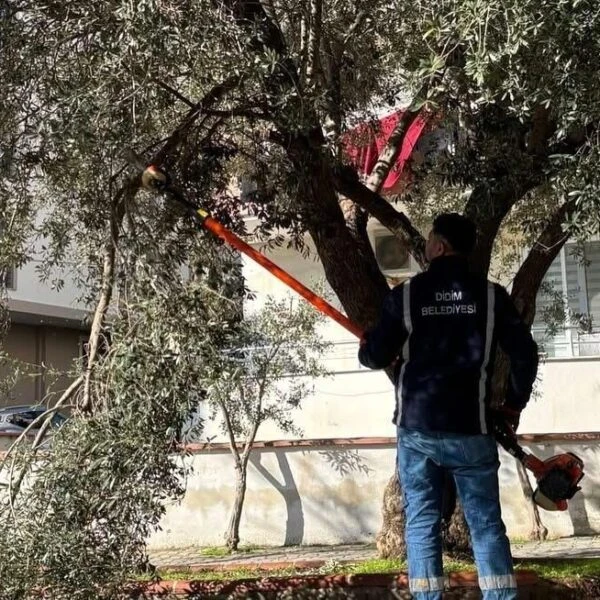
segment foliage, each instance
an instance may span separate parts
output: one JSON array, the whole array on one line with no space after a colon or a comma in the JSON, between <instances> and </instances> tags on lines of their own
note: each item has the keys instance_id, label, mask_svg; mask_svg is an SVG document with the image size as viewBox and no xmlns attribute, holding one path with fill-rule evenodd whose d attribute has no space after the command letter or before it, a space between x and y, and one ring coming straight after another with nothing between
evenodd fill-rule
<instances>
[{"instance_id":1,"label":"foliage","mask_svg":"<svg viewBox=\"0 0 600 600\"><path fill-rule=\"evenodd\" d=\"M178 444L213 375L206 361L219 341L229 345L232 334L230 301L224 302L216 287L207 285L207 277L182 278L177 271L164 271L141 277L128 290L127 303L123 303L110 328L111 344L97 366L93 390L95 410L91 416L77 413L54 435L50 452L34 456L30 447L21 445L9 455L2 474L9 487L2 495L0 537L4 550L0 561L1 597L14 599L35 597L34 589L50 590L53 598L116 598L127 577L147 564L144 544L164 513L166 502L180 497L184 490L185 462L177 457ZM17 494L21 469L27 476Z\"/></svg>"},{"instance_id":2,"label":"foliage","mask_svg":"<svg viewBox=\"0 0 600 600\"><path fill-rule=\"evenodd\" d=\"M300 435L300 429L295 426L292 412L300 406L302 400L313 391L315 378L326 374L321 358L328 345L315 330L324 317L305 302L299 302L291 297L280 301L268 296L260 308L238 323L235 345L214 353L214 370L217 375L207 390L207 400L212 409L212 419L220 418L223 432L227 435L236 473L235 495L229 523L225 536L228 548L236 551L239 543L239 530L246 489L247 467L251 451L259 429L265 422L271 422L284 432Z\"/></svg>"},{"instance_id":3,"label":"foliage","mask_svg":"<svg viewBox=\"0 0 600 600\"><path fill-rule=\"evenodd\" d=\"M284 432L299 433L293 422L292 411L300 407L302 400L311 394L315 378L327 374L322 365L322 354L329 345L315 332L315 328L324 318L309 305L290 296L282 301L267 297L263 306L245 318L237 332L236 345L222 357L218 368L222 375L209 389L207 399L212 405L212 417L217 418L221 412L226 417L222 422L223 432L246 444L252 445L259 426L269 420Z\"/></svg>"}]
</instances>

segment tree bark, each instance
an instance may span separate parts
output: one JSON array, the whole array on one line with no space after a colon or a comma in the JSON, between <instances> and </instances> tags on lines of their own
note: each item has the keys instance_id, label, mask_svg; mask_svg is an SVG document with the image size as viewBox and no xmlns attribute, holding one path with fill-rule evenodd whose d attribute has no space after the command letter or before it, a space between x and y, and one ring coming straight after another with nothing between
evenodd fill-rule
<instances>
[{"instance_id":1,"label":"tree bark","mask_svg":"<svg viewBox=\"0 0 600 600\"><path fill-rule=\"evenodd\" d=\"M115 275L115 264L119 233L125 212L125 192L118 193L112 204L108 231L103 252L103 264L100 293L96 307L91 327L88 345L88 354L84 376L83 393L79 408L84 412L89 412L93 410L91 394L91 384L94 367L96 362L102 333L105 325L107 311L112 298Z\"/></svg>"},{"instance_id":2,"label":"tree bark","mask_svg":"<svg viewBox=\"0 0 600 600\"><path fill-rule=\"evenodd\" d=\"M240 541L239 532L241 519L247 484L246 474L247 466L247 461L244 465L242 460L236 467L236 481L234 501L226 533L225 537L227 548L231 551L237 551Z\"/></svg>"},{"instance_id":3,"label":"tree bark","mask_svg":"<svg viewBox=\"0 0 600 600\"><path fill-rule=\"evenodd\" d=\"M314 86L316 82L316 76L318 68L318 63L322 24L322 0L310 0L308 39L307 54L308 56L307 71L306 75L309 86Z\"/></svg>"},{"instance_id":4,"label":"tree bark","mask_svg":"<svg viewBox=\"0 0 600 600\"><path fill-rule=\"evenodd\" d=\"M360 182L355 172L350 168L339 167L333 171L333 179L337 191L360 206L373 216L404 244L423 269L426 265L425 252L425 240L418 230L414 227L407 216L403 213L397 210L388 202L377 193Z\"/></svg>"},{"instance_id":5,"label":"tree bark","mask_svg":"<svg viewBox=\"0 0 600 600\"><path fill-rule=\"evenodd\" d=\"M302 183L299 199L303 220L314 243L325 272L325 276L346 310L348 317L362 327L366 328L373 325L377 320L382 302L389 290L386 280L379 268L372 249L360 245L349 230L332 180L330 167L320 152L312 147L306 138L298 137L292 139L286 149L290 159L299 174L299 178Z\"/></svg>"},{"instance_id":6,"label":"tree bark","mask_svg":"<svg viewBox=\"0 0 600 600\"><path fill-rule=\"evenodd\" d=\"M383 558L398 558L405 561L406 555L405 528L405 515L402 495L397 470L389 480L384 490L382 510L383 520L381 528L376 538L376 544L379 556Z\"/></svg>"}]
</instances>

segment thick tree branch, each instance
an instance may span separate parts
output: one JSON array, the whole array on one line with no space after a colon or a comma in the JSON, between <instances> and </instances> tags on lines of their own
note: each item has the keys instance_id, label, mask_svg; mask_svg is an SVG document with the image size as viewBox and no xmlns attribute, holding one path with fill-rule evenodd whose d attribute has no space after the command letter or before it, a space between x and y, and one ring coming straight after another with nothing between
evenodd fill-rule
<instances>
[{"instance_id":1,"label":"thick tree branch","mask_svg":"<svg viewBox=\"0 0 600 600\"><path fill-rule=\"evenodd\" d=\"M472 256L471 266L473 270L483 274L487 274L491 259L493 244L502 222L516 202L528 193L543 183L547 176L546 172L541 166L520 176L508 175L491 186L486 183L478 186L473 190L465 207L465 215L474 221L477 226L478 232L477 244Z\"/></svg>"},{"instance_id":2,"label":"thick tree branch","mask_svg":"<svg viewBox=\"0 0 600 600\"><path fill-rule=\"evenodd\" d=\"M550 156L560 154L574 155L584 147L591 134L597 130L598 124L592 123L571 132L564 139L553 146L548 147L548 140L554 130L554 126L545 110L541 108L535 112L532 121L528 143L528 153L523 158L530 161L527 168L520 169L518 173L510 173L497 181L480 185L473 190L465 208L465 213L477 224L479 235L472 266L475 271L487 273L489 267L494 240L503 220L515 204L526 194L540 185L561 168L553 169L549 160Z\"/></svg>"},{"instance_id":3,"label":"thick tree branch","mask_svg":"<svg viewBox=\"0 0 600 600\"><path fill-rule=\"evenodd\" d=\"M364 22L367 16L368 12L362 9L357 12L354 22L350 26L346 32L341 43L345 46L348 44L352 37L361 26Z\"/></svg>"},{"instance_id":4,"label":"thick tree branch","mask_svg":"<svg viewBox=\"0 0 600 600\"><path fill-rule=\"evenodd\" d=\"M563 228L565 218L575 207L575 201L569 201L558 208L538 238L520 267L513 281L512 296L517 307L528 325L532 325L535 315L535 301L539 288L548 269L557 256L569 237Z\"/></svg>"},{"instance_id":5,"label":"thick tree branch","mask_svg":"<svg viewBox=\"0 0 600 600\"><path fill-rule=\"evenodd\" d=\"M92 412L91 385L93 371L97 357L102 332L104 328L107 313L112 297L115 275L116 255L120 228L125 212L124 192L117 195L112 204L111 211L109 229L103 252L103 262L100 293L92 322L88 345L88 354L84 377L84 389L80 409L85 412ZM137 187L131 186L127 194L130 200L137 191Z\"/></svg>"},{"instance_id":6,"label":"thick tree branch","mask_svg":"<svg viewBox=\"0 0 600 600\"><path fill-rule=\"evenodd\" d=\"M272 103L270 117L274 122L283 121L287 123L280 101L283 94L291 88L300 89L301 85L297 64L289 55L284 34L277 24L268 14L261 2L256 0L225 0L223 4L241 29L245 33L249 50L259 55L266 51L276 54L279 58L271 73L265 76L263 81L268 101Z\"/></svg>"},{"instance_id":7,"label":"thick tree branch","mask_svg":"<svg viewBox=\"0 0 600 600\"><path fill-rule=\"evenodd\" d=\"M531 127L527 142L527 150L531 155L542 156L547 153L548 146L548 142L556 128L556 124L550 119L550 113L549 109L539 105L534 111L531 118Z\"/></svg>"},{"instance_id":8,"label":"thick tree branch","mask_svg":"<svg viewBox=\"0 0 600 600\"><path fill-rule=\"evenodd\" d=\"M310 0L310 12L308 46L308 61L306 74L309 85L314 85L318 66L318 56L320 45L322 21L322 0Z\"/></svg>"},{"instance_id":9,"label":"thick tree branch","mask_svg":"<svg viewBox=\"0 0 600 600\"><path fill-rule=\"evenodd\" d=\"M202 112L206 115L223 118L234 117L244 117L256 120L263 120L268 118L268 115L262 112L257 112L248 107L238 106L228 109L206 109Z\"/></svg>"},{"instance_id":10,"label":"thick tree branch","mask_svg":"<svg viewBox=\"0 0 600 600\"><path fill-rule=\"evenodd\" d=\"M248 30L255 28L258 30L258 36L255 32L249 42L253 47L262 49L267 48L275 51L278 55L283 56L286 52L286 43L282 32L274 21L269 17L262 4L259 0L226 0L223 4L227 7L238 23Z\"/></svg>"},{"instance_id":11,"label":"thick tree branch","mask_svg":"<svg viewBox=\"0 0 600 600\"><path fill-rule=\"evenodd\" d=\"M378 194L370 189L359 181L352 167L342 167L334 170L333 179L336 190L363 208L402 241L410 251L421 267L425 268L426 262L424 253L425 241L422 235L412 224L405 214L397 210L388 202Z\"/></svg>"}]
</instances>

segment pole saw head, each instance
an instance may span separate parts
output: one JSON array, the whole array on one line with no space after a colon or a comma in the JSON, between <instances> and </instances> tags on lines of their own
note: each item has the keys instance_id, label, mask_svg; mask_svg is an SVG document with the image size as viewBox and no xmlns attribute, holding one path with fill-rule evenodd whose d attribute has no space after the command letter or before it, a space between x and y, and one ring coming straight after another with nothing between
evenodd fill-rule
<instances>
[{"instance_id":1,"label":"pole saw head","mask_svg":"<svg viewBox=\"0 0 600 600\"><path fill-rule=\"evenodd\" d=\"M166 188L169 184L169 178L166 172L154 165L148 165L143 171L141 175L141 181L142 187L149 190L160 191Z\"/></svg>"},{"instance_id":2,"label":"pole saw head","mask_svg":"<svg viewBox=\"0 0 600 600\"><path fill-rule=\"evenodd\" d=\"M518 443L516 436L513 430L501 414L494 414L491 419L492 431L496 440L507 452L513 456L532 472L537 482L537 487L533 495L534 502L543 509L550 511L563 511L568 509L568 501L581 489L578 485L584 475L584 462L572 452L560 454L543 461L535 456L524 451Z\"/></svg>"},{"instance_id":3,"label":"pole saw head","mask_svg":"<svg viewBox=\"0 0 600 600\"><path fill-rule=\"evenodd\" d=\"M545 461L541 461L535 457L531 457L542 464L531 470L536 478L538 486L533 495L534 502L546 510L553 511L563 511L568 509L568 502L581 488L577 485L584 476L583 470L584 466L583 461L573 453L568 452L551 457Z\"/></svg>"}]
</instances>

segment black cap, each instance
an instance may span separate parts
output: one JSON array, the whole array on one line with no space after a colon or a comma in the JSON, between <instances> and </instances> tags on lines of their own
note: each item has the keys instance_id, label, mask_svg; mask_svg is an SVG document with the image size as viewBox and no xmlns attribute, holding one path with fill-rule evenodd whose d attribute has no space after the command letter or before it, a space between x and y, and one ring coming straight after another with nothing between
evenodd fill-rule
<instances>
[{"instance_id":1,"label":"black cap","mask_svg":"<svg viewBox=\"0 0 600 600\"><path fill-rule=\"evenodd\" d=\"M470 254L474 248L476 240L476 228L474 223L469 219L457 213L445 213L438 216L433 223L433 231L444 238L455 252L464 255Z\"/></svg>"}]
</instances>

